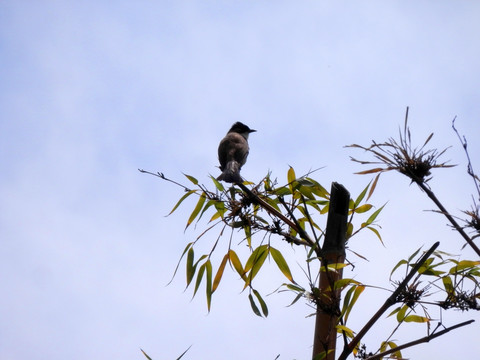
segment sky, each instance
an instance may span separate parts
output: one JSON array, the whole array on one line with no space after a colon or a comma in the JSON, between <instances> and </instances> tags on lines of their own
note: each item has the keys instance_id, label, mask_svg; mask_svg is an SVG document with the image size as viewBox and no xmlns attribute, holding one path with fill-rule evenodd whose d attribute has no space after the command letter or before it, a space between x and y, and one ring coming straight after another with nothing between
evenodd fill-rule
<instances>
[{"instance_id":1,"label":"sky","mask_svg":"<svg viewBox=\"0 0 480 360\"><path fill-rule=\"evenodd\" d=\"M365 145L397 135L408 105L413 140L420 145L434 131L431 145L440 149L452 146L443 157L458 167L435 170L430 185L454 214L470 208L473 184L466 174L466 157L450 124L455 116L457 129L467 137L473 165L480 169L480 90L480 21L480 4L473 1L116 1L4 1L0 5L0 162L0 360L47 359L144 359L140 347L155 360L175 359L192 344L184 359L309 359L313 335L312 309L302 300L290 308L292 293L271 294L284 280L272 261L258 278L258 288L268 302L270 314L266 320L253 315L240 279L232 272L226 272L208 314L203 291L192 300L192 289L185 290L184 264L168 287L182 250L209 225L204 221L183 231L195 201L187 202L172 215L165 217L183 194L180 188L136 170L160 171L173 180L186 183L183 173L192 175L211 188L210 175L218 175L217 145L234 121L241 121L258 131L250 136L250 156L241 174L250 181L260 181L269 171L283 183L290 165L300 174L319 168L314 177L328 189L332 180L344 184L352 194L358 194L372 178L353 174L364 169L348 159L366 155L343 146L355 143ZM350 247L369 258L368 262L350 255L356 267L346 275L366 283L390 289L389 273L397 261L440 240L442 250L475 260L471 250L460 250L463 244L421 191L397 174L383 174L371 201L377 208L388 203L379 219L385 247L371 234L361 234ZM432 342L404 351L405 358L469 358L480 351L478 314L457 312L441 313L434 309L431 316L448 326L473 318L478 322ZM358 330L388 296L388 292L371 288L362 295L350 326ZM277 239L297 279L306 283L299 262L304 250L292 250ZM376 326L365 340L372 350L395 327L394 319ZM410 324L394 338L400 344L425 335L426 327ZM199 244L197 255L208 250L218 234L212 233Z\"/></svg>"}]
</instances>

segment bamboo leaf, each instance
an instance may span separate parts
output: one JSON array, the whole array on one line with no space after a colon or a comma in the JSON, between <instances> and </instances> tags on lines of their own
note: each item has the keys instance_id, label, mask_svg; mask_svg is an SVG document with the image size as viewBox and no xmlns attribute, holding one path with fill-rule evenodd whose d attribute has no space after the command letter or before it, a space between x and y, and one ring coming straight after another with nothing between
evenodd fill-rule
<instances>
[{"instance_id":1,"label":"bamboo leaf","mask_svg":"<svg viewBox=\"0 0 480 360\"><path fill-rule=\"evenodd\" d=\"M382 206L382 207L377 210L369 217L365 223L367 226L373 223L379 214L383 209L385 205Z\"/></svg>"},{"instance_id":2,"label":"bamboo leaf","mask_svg":"<svg viewBox=\"0 0 480 360\"><path fill-rule=\"evenodd\" d=\"M298 293L294 299L287 307L289 307L296 303L301 297L303 297L304 294L302 293Z\"/></svg>"},{"instance_id":3,"label":"bamboo leaf","mask_svg":"<svg viewBox=\"0 0 480 360\"><path fill-rule=\"evenodd\" d=\"M287 278L289 280L293 283L295 283L292 275L288 265L285 259L280 251L272 247L270 247L269 251L278 267L280 270Z\"/></svg>"},{"instance_id":4,"label":"bamboo leaf","mask_svg":"<svg viewBox=\"0 0 480 360\"><path fill-rule=\"evenodd\" d=\"M244 289L249 285L250 285L252 281L260 269L264 262L268 254L267 245L262 245L255 249L250 256L245 266L245 273L249 272L248 278L244 285Z\"/></svg>"},{"instance_id":5,"label":"bamboo leaf","mask_svg":"<svg viewBox=\"0 0 480 360\"><path fill-rule=\"evenodd\" d=\"M289 184L291 184L295 181L296 177L295 172L293 168L294 167L290 167L287 174L287 179Z\"/></svg>"},{"instance_id":6,"label":"bamboo leaf","mask_svg":"<svg viewBox=\"0 0 480 360\"><path fill-rule=\"evenodd\" d=\"M388 169L380 168L376 168L367 170L363 171L354 173L357 174L362 175L376 173L382 172L387 170Z\"/></svg>"},{"instance_id":7,"label":"bamboo leaf","mask_svg":"<svg viewBox=\"0 0 480 360\"><path fill-rule=\"evenodd\" d=\"M458 263L458 264L450 269L449 273L452 274L458 273L459 272L465 269L474 267L475 266L480 264L480 261L463 260L459 262Z\"/></svg>"},{"instance_id":8,"label":"bamboo leaf","mask_svg":"<svg viewBox=\"0 0 480 360\"><path fill-rule=\"evenodd\" d=\"M229 250L228 254L230 263L241 277L245 280L245 272L242 265L240 260L238 256L233 250Z\"/></svg>"},{"instance_id":9,"label":"bamboo leaf","mask_svg":"<svg viewBox=\"0 0 480 360\"><path fill-rule=\"evenodd\" d=\"M187 178L188 179L195 185L198 185L198 181L195 177L185 174L184 174Z\"/></svg>"},{"instance_id":10,"label":"bamboo leaf","mask_svg":"<svg viewBox=\"0 0 480 360\"><path fill-rule=\"evenodd\" d=\"M215 277L213 282L212 289L212 294L216 290L220 282L223 275L226 264L229 259L229 255L227 252L223 258L223 259L218 269Z\"/></svg>"},{"instance_id":11,"label":"bamboo leaf","mask_svg":"<svg viewBox=\"0 0 480 360\"><path fill-rule=\"evenodd\" d=\"M358 206L361 202L365 196L368 189L370 185L370 182L362 191L356 199L354 203L354 208L357 208Z\"/></svg>"},{"instance_id":12,"label":"bamboo leaf","mask_svg":"<svg viewBox=\"0 0 480 360\"><path fill-rule=\"evenodd\" d=\"M191 345L175 360L179 360L188 352L192 345Z\"/></svg>"},{"instance_id":13,"label":"bamboo leaf","mask_svg":"<svg viewBox=\"0 0 480 360\"><path fill-rule=\"evenodd\" d=\"M444 285L445 291L446 289L447 294L453 294L455 293L453 283L451 278L447 274L447 276L442 277L442 281Z\"/></svg>"},{"instance_id":14,"label":"bamboo leaf","mask_svg":"<svg viewBox=\"0 0 480 360\"><path fill-rule=\"evenodd\" d=\"M211 305L211 299L213 291L212 290L212 265L210 260L209 258L206 262L206 289L207 305L208 311L210 311Z\"/></svg>"},{"instance_id":15,"label":"bamboo leaf","mask_svg":"<svg viewBox=\"0 0 480 360\"><path fill-rule=\"evenodd\" d=\"M206 263L205 263L201 265L197 274L197 277L194 292L192 296L192 298L194 298L201 283L201 281L202 281L206 266Z\"/></svg>"},{"instance_id":16,"label":"bamboo leaf","mask_svg":"<svg viewBox=\"0 0 480 360\"><path fill-rule=\"evenodd\" d=\"M404 318L405 323L406 322L412 322L421 323L425 323L431 321L428 318L417 315L409 315Z\"/></svg>"},{"instance_id":17,"label":"bamboo leaf","mask_svg":"<svg viewBox=\"0 0 480 360\"><path fill-rule=\"evenodd\" d=\"M250 304L253 311L257 316L262 317L262 316L257 306L254 301L252 294L249 294L248 299L249 297Z\"/></svg>"},{"instance_id":18,"label":"bamboo leaf","mask_svg":"<svg viewBox=\"0 0 480 360\"><path fill-rule=\"evenodd\" d=\"M195 272L196 266L195 267L193 266L194 256L194 252L193 247L191 247L188 252L186 264L186 281L187 285L186 286L188 287L192 280Z\"/></svg>"},{"instance_id":19,"label":"bamboo leaf","mask_svg":"<svg viewBox=\"0 0 480 360\"><path fill-rule=\"evenodd\" d=\"M174 207L167 216L171 215L179 206L187 197L196 192L195 190L191 190L189 191L181 197L179 201L178 201Z\"/></svg>"},{"instance_id":20,"label":"bamboo leaf","mask_svg":"<svg viewBox=\"0 0 480 360\"><path fill-rule=\"evenodd\" d=\"M188 220L185 229L187 229L198 215L203 206L204 202L205 204L206 197L204 193L201 195L198 202Z\"/></svg>"},{"instance_id":21,"label":"bamboo leaf","mask_svg":"<svg viewBox=\"0 0 480 360\"><path fill-rule=\"evenodd\" d=\"M396 270L402 265L407 264L407 261L403 259L399 261L392 270L390 274L390 279L391 277Z\"/></svg>"},{"instance_id":22,"label":"bamboo leaf","mask_svg":"<svg viewBox=\"0 0 480 360\"><path fill-rule=\"evenodd\" d=\"M356 286L351 288L349 291L353 289L353 295L346 309L344 317L344 322L346 323L348 319L350 313L359 297L365 289L365 285L358 285Z\"/></svg>"},{"instance_id":23,"label":"bamboo leaf","mask_svg":"<svg viewBox=\"0 0 480 360\"><path fill-rule=\"evenodd\" d=\"M153 360L142 350L144 349L140 349L141 351L148 360Z\"/></svg>"},{"instance_id":24,"label":"bamboo leaf","mask_svg":"<svg viewBox=\"0 0 480 360\"><path fill-rule=\"evenodd\" d=\"M353 338L354 336L354 331L349 328L343 325L338 324L336 327L338 333L344 334L349 338Z\"/></svg>"},{"instance_id":25,"label":"bamboo leaf","mask_svg":"<svg viewBox=\"0 0 480 360\"><path fill-rule=\"evenodd\" d=\"M218 180L212 176L209 177L212 179L212 180L216 188L221 192L223 192L225 190L223 185Z\"/></svg>"},{"instance_id":26,"label":"bamboo leaf","mask_svg":"<svg viewBox=\"0 0 480 360\"><path fill-rule=\"evenodd\" d=\"M192 247L194 243L195 242L192 242L188 243L183 252L178 262L171 280L170 280L168 284L170 284L175 276L177 272L180 265L181 261L187 252L189 251L190 247Z\"/></svg>"},{"instance_id":27,"label":"bamboo leaf","mask_svg":"<svg viewBox=\"0 0 480 360\"><path fill-rule=\"evenodd\" d=\"M370 204L365 204L355 208L354 211L356 213L363 213L369 211L373 206Z\"/></svg>"},{"instance_id":28,"label":"bamboo leaf","mask_svg":"<svg viewBox=\"0 0 480 360\"><path fill-rule=\"evenodd\" d=\"M397 320L398 322L402 322L405 318L406 311L410 308L406 305L403 305L399 311L398 310L397 316Z\"/></svg>"},{"instance_id":29,"label":"bamboo leaf","mask_svg":"<svg viewBox=\"0 0 480 360\"><path fill-rule=\"evenodd\" d=\"M253 288L253 292L254 294L257 298L261 306L262 312L264 317L268 317L268 308L265 302L258 291L254 289Z\"/></svg>"},{"instance_id":30,"label":"bamboo leaf","mask_svg":"<svg viewBox=\"0 0 480 360\"><path fill-rule=\"evenodd\" d=\"M367 197L366 200L367 201L369 200L373 193L376 188L379 178L381 174L380 172L375 178L373 182Z\"/></svg>"},{"instance_id":31,"label":"bamboo leaf","mask_svg":"<svg viewBox=\"0 0 480 360\"><path fill-rule=\"evenodd\" d=\"M380 234L378 230L370 226L367 226L367 229L371 230L379 239L382 244L383 246L384 244Z\"/></svg>"}]
</instances>

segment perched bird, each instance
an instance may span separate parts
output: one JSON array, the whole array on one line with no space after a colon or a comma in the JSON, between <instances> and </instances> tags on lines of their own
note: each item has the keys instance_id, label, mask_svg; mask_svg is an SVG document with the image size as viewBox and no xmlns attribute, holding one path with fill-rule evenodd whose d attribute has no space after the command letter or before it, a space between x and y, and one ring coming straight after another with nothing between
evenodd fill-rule
<instances>
[{"instance_id":1,"label":"perched bird","mask_svg":"<svg viewBox=\"0 0 480 360\"><path fill-rule=\"evenodd\" d=\"M250 133L257 131L252 129L240 122L235 122L226 135L221 141L218 148L218 156L222 173L216 180L222 180L230 183L241 182L240 169L246 162L249 151L248 138Z\"/></svg>"}]
</instances>

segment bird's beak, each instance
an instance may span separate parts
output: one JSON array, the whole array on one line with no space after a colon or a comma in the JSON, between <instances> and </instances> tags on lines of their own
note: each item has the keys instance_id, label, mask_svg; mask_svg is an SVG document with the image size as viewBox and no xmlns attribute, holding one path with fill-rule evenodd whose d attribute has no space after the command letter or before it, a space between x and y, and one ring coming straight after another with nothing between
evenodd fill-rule
<instances>
[{"instance_id":1,"label":"bird's beak","mask_svg":"<svg viewBox=\"0 0 480 360\"><path fill-rule=\"evenodd\" d=\"M249 133L255 132L258 130L252 129L251 130L250 128Z\"/></svg>"}]
</instances>

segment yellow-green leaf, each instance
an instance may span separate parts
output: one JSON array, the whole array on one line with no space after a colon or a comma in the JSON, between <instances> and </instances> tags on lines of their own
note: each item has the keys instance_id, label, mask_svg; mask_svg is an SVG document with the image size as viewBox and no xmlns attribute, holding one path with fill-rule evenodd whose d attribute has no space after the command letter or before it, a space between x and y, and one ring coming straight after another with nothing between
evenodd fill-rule
<instances>
[{"instance_id":1,"label":"yellow-green leaf","mask_svg":"<svg viewBox=\"0 0 480 360\"><path fill-rule=\"evenodd\" d=\"M337 324L339 325L336 325L337 332L342 334L342 333L346 335L349 338L353 338L354 336L354 331L349 328L343 325Z\"/></svg>"},{"instance_id":2,"label":"yellow-green leaf","mask_svg":"<svg viewBox=\"0 0 480 360\"><path fill-rule=\"evenodd\" d=\"M475 266L480 264L480 261L463 260L459 262L458 263L458 264L450 269L449 273L452 274L457 273L465 269L474 267Z\"/></svg>"},{"instance_id":3,"label":"yellow-green leaf","mask_svg":"<svg viewBox=\"0 0 480 360\"><path fill-rule=\"evenodd\" d=\"M242 265L240 260L238 256L233 250L229 250L228 254L229 256L230 263L232 264L234 268L241 277L245 280L245 272Z\"/></svg>"},{"instance_id":4,"label":"yellow-green leaf","mask_svg":"<svg viewBox=\"0 0 480 360\"><path fill-rule=\"evenodd\" d=\"M187 178L188 179L194 184L196 185L198 184L198 180L194 177L186 174L184 174Z\"/></svg>"},{"instance_id":5,"label":"yellow-green leaf","mask_svg":"<svg viewBox=\"0 0 480 360\"><path fill-rule=\"evenodd\" d=\"M206 198L205 194L203 192L202 195L200 197L198 202L188 220L185 229L188 228L200 212L205 202Z\"/></svg>"},{"instance_id":6,"label":"yellow-green leaf","mask_svg":"<svg viewBox=\"0 0 480 360\"><path fill-rule=\"evenodd\" d=\"M410 308L406 305L404 305L397 314L397 320L398 322L402 322L405 318L406 311Z\"/></svg>"},{"instance_id":7,"label":"yellow-green leaf","mask_svg":"<svg viewBox=\"0 0 480 360\"><path fill-rule=\"evenodd\" d=\"M409 315L404 318L405 323L406 322L410 322L425 323L430 321L428 318L417 315Z\"/></svg>"},{"instance_id":8,"label":"yellow-green leaf","mask_svg":"<svg viewBox=\"0 0 480 360\"><path fill-rule=\"evenodd\" d=\"M290 184L294 182L292 181L295 181L296 177L295 172L293 168L294 167L290 167L287 174L288 183Z\"/></svg>"},{"instance_id":9,"label":"yellow-green leaf","mask_svg":"<svg viewBox=\"0 0 480 360\"><path fill-rule=\"evenodd\" d=\"M370 204L364 204L354 209L354 212L357 213L363 213L369 211L373 206Z\"/></svg>"},{"instance_id":10,"label":"yellow-green leaf","mask_svg":"<svg viewBox=\"0 0 480 360\"><path fill-rule=\"evenodd\" d=\"M283 274L287 277L287 279L294 283L293 277L290 270L288 265L285 259L279 250L276 249L272 247L270 247L269 251L278 267Z\"/></svg>"}]
</instances>

